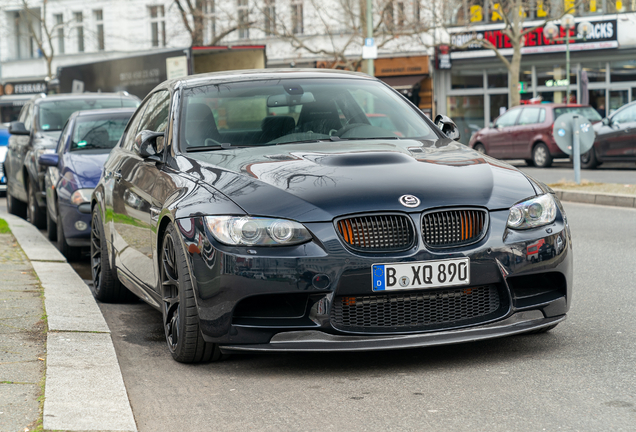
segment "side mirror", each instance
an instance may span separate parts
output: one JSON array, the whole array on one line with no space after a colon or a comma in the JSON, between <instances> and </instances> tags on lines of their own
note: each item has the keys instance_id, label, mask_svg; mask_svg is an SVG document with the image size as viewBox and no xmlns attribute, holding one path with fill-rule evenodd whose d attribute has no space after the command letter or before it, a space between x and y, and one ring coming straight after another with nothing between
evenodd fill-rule
<instances>
[{"instance_id":1,"label":"side mirror","mask_svg":"<svg viewBox=\"0 0 636 432\"><path fill-rule=\"evenodd\" d=\"M489 128L495 128L495 126L494 122L490 122L489 124Z\"/></svg>"},{"instance_id":2,"label":"side mirror","mask_svg":"<svg viewBox=\"0 0 636 432\"><path fill-rule=\"evenodd\" d=\"M460 140L460 133L458 128L456 124L448 117L444 115L438 115L435 119L434 123L447 137L453 140Z\"/></svg>"},{"instance_id":3,"label":"side mirror","mask_svg":"<svg viewBox=\"0 0 636 432\"><path fill-rule=\"evenodd\" d=\"M59 155L56 153L49 153L47 154L42 154L38 159L39 166L54 167L58 166L59 160Z\"/></svg>"},{"instance_id":4,"label":"side mirror","mask_svg":"<svg viewBox=\"0 0 636 432\"><path fill-rule=\"evenodd\" d=\"M161 138L165 137L163 132L156 132L147 130L143 130L136 135L135 140L134 146L136 151L140 154L142 158L152 160L159 162L161 159L157 151L157 138L161 137Z\"/></svg>"},{"instance_id":5,"label":"side mirror","mask_svg":"<svg viewBox=\"0 0 636 432\"><path fill-rule=\"evenodd\" d=\"M606 126L610 126L612 122L610 118L606 117L602 119L602 124Z\"/></svg>"},{"instance_id":6,"label":"side mirror","mask_svg":"<svg viewBox=\"0 0 636 432\"><path fill-rule=\"evenodd\" d=\"M28 131L25 127L24 123L18 121L14 121L12 122L11 122L8 129L10 134L17 135L30 135L30 131Z\"/></svg>"}]
</instances>

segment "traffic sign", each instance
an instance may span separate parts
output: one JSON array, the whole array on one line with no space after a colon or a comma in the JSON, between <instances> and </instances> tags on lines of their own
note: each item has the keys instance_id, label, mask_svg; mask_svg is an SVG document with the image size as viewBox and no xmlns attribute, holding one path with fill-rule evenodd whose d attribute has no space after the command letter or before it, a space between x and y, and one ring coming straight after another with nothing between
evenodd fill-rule
<instances>
[{"instance_id":1,"label":"traffic sign","mask_svg":"<svg viewBox=\"0 0 636 432\"><path fill-rule=\"evenodd\" d=\"M553 134L555 141L561 150L568 155L573 155L573 147L574 131L578 129L578 134L580 146L580 152L584 153L591 149L595 138L595 134L590 121L582 115L575 113L565 113L557 118L553 126Z\"/></svg>"}]
</instances>

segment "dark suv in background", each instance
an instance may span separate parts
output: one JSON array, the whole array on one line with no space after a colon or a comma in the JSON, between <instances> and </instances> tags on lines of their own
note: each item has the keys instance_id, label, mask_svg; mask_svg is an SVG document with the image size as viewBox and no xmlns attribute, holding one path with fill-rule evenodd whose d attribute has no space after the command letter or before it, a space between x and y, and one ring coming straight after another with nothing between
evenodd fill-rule
<instances>
[{"instance_id":1,"label":"dark suv in background","mask_svg":"<svg viewBox=\"0 0 636 432\"><path fill-rule=\"evenodd\" d=\"M121 93L94 93L68 94L48 96L42 94L34 97L22 108L18 121L11 122L9 129L10 135L7 155L4 164L4 170L7 180L7 208L9 213L22 217L26 217L29 222L41 228L46 225L44 176L45 170L38 164L38 159L42 154L54 152L62 129L73 112L83 110L130 107L138 107L140 100L136 97L123 92Z\"/></svg>"},{"instance_id":2,"label":"dark suv in background","mask_svg":"<svg viewBox=\"0 0 636 432\"><path fill-rule=\"evenodd\" d=\"M568 157L556 144L552 135L552 130L555 119L564 113L573 112L581 114L593 123L601 122L601 116L590 106L548 103L546 104L524 105L511 108L496 119L491 127L482 129L474 134L470 139L469 146L481 152L500 159L524 159L529 166L549 167L555 157Z\"/></svg>"}]
</instances>

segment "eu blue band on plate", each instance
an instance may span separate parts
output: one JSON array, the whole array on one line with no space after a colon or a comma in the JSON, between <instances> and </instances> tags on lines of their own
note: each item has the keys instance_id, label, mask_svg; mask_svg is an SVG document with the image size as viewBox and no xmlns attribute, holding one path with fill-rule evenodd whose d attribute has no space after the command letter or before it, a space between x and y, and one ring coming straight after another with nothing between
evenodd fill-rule
<instances>
[{"instance_id":1,"label":"eu blue band on plate","mask_svg":"<svg viewBox=\"0 0 636 432\"><path fill-rule=\"evenodd\" d=\"M373 265L373 290L385 290L385 270L384 265Z\"/></svg>"}]
</instances>

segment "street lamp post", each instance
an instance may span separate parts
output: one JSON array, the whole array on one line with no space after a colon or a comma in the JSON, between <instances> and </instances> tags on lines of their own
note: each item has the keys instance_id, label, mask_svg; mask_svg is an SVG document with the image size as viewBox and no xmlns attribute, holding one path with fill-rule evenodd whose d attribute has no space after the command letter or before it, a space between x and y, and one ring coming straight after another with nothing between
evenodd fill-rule
<instances>
[{"instance_id":1,"label":"street lamp post","mask_svg":"<svg viewBox=\"0 0 636 432\"><path fill-rule=\"evenodd\" d=\"M566 36L558 39L559 29L554 23L547 23L543 31L544 37L550 41L566 41L566 80L567 84L566 99L566 103L570 104L570 40L577 41L581 40L585 41L592 30L592 24L586 21L580 23L577 27L577 33L582 36L570 36L570 32L575 26L575 18L570 14L565 14L561 20L561 25L566 31Z\"/></svg>"}]
</instances>

